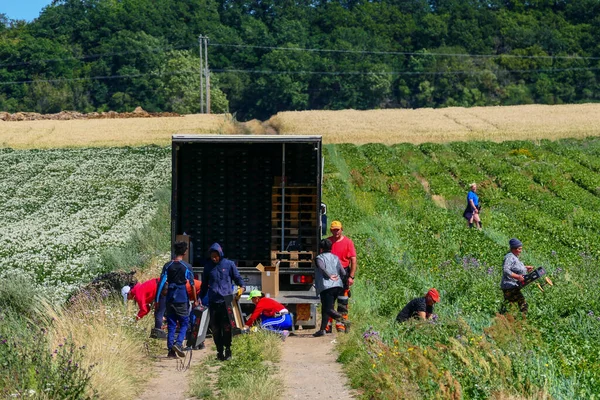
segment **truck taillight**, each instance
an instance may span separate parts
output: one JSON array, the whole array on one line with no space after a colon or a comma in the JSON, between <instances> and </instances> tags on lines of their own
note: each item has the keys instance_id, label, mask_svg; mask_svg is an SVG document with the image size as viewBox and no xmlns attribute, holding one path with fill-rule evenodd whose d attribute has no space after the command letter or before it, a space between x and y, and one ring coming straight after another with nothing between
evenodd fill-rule
<instances>
[{"instance_id":1,"label":"truck taillight","mask_svg":"<svg viewBox=\"0 0 600 400\"><path fill-rule=\"evenodd\" d=\"M314 281L314 277L311 275L304 275L296 274L291 276L291 283L296 284L312 284Z\"/></svg>"}]
</instances>

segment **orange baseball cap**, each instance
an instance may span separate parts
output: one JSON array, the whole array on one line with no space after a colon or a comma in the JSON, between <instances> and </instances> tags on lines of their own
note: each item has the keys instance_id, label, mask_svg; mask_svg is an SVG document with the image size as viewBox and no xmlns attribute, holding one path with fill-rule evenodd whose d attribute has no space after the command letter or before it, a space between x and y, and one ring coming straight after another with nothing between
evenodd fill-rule
<instances>
[{"instance_id":1,"label":"orange baseball cap","mask_svg":"<svg viewBox=\"0 0 600 400\"><path fill-rule=\"evenodd\" d=\"M330 229L342 229L342 223L339 221L336 220L332 222L330 226Z\"/></svg>"},{"instance_id":2,"label":"orange baseball cap","mask_svg":"<svg viewBox=\"0 0 600 400\"><path fill-rule=\"evenodd\" d=\"M426 296L430 296L433 301L437 303L438 301L439 303L440 297L438 292L435 288L431 288L427 293Z\"/></svg>"}]
</instances>

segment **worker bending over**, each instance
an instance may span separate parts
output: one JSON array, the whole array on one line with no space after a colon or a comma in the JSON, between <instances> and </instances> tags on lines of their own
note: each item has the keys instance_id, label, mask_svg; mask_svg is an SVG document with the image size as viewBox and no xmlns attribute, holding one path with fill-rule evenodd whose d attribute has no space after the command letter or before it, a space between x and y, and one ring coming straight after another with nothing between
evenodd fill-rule
<instances>
[{"instance_id":1,"label":"worker bending over","mask_svg":"<svg viewBox=\"0 0 600 400\"><path fill-rule=\"evenodd\" d=\"M150 336L153 338L166 339L167 335L162 329L166 305L165 296L159 296L159 301L155 304L159 282L159 278L155 278L133 286L124 286L121 291L125 301L129 300L133 300L137 303L139 310L136 317L136 321L141 319L149 313L154 304L154 317L155 323Z\"/></svg>"},{"instance_id":2,"label":"worker bending over","mask_svg":"<svg viewBox=\"0 0 600 400\"><path fill-rule=\"evenodd\" d=\"M401 310L396 319L397 322L404 322L411 318L416 318L424 320L431 318L433 311L434 304L440 302L440 297L438 292L435 288L431 288L423 297L416 298L412 300Z\"/></svg>"},{"instance_id":3,"label":"worker bending over","mask_svg":"<svg viewBox=\"0 0 600 400\"><path fill-rule=\"evenodd\" d=\"M287 309L282 304L271 298L265 297L265 294L258 290L254 290L249 293L249 298L255 306L255 309L246 322L244 329L246 331L260 318L260 322L261 328L279 333L284 341L288 336L293 324L292 318Z\"/></svg>"}]
</instances>

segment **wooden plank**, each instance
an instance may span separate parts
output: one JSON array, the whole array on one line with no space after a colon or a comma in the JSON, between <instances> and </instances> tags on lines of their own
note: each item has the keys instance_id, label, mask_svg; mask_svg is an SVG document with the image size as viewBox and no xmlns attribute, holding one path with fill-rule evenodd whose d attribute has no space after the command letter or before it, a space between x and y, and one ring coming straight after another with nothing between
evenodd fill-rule
<instances>
[{"instance_id":1,"label":"wooden plank","mask_svg":"<svg viewBox=\"0 0 600 400\"><path fill-rule=\"evenodd\" d=\"M297 269L301 268L304 269L308 269L313 268L313 263L314 262L305 260L301 261L295 260L297 261L291 260L272 260L272 266L278 265L280 269Z\"/></svg>"},{"instance_id":2,"label":"wooden plank","mask_svg":"<svg viewBox=\"0 0 600 400\"><path fill-rule=\"evenodd\" d=\"M271 251L271 259L274 260L304 260L311 261L314 257L314 252L310 251Z\"/></svg>"}]
</instances>

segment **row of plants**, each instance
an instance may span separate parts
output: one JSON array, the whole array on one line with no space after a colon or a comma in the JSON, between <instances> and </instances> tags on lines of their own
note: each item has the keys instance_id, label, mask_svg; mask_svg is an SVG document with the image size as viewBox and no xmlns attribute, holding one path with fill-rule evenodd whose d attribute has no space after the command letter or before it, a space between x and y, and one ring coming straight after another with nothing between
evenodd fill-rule
<instances>
[{"instance_id":1,"label":"row of plants","mask_svg":"<svg viewBox=\"0 0 600 400\"><path fill-rule=\"evenodd\" d=\"M498 144L482 142L412 145L328 146L324 197L329 206L331 218L342 220L347 234L355 240L359 254L359 279L355 288L352 315L359 328L340 346L340 360L344 362L353 386L362 388L365 398L481 398L518 396L530 398L592 398L598 391L600 354L593 344L599 339L598 298L594 294L599 282L595 272L598 244L594 234L600 227L600 221L588 212L582 219L581 210L590 210L584 205L578 206L559 185L548 188L543 174L551 167L560 178L554 181L573 189L571 196L581 195L579 202L595 194L576 180L576 176L590 175L587 182L600 178L597 171L579 160L591 159L598 146L594 140L578 141ZM508 239L515 236L525 242L524 263L545 267L556 285L542 292L532 285L524 291L531 308L526 321L515 311L505 316L496 315L503 298L499 289L502 259L508 248ZM436 307L437 319L426 323L413 322L401 325L393 323L395 316L408 300L422 294L433 285L442 292L442 302ZM478 182L483 205L484 231L469 230L462 216L468 183ZM563 148L569 159L560 154Z\"/></svg>"},{"instance_id":2,"label":"row of plants","mask_svg":"<svg viewBox=\"0 0 600 400\"><path fill-rule=\"evenodd\" d=\"M54 300L63 300L81 284L87 282L107 268L100 260L104 250L122 246L128 241L132 232L145 226L152 218L157 208L156 188L167 186L169 181L169 149L157 147L132 148L22 150L0 149L0 202L4 205L0 211L0 278L19 276L34 282Z\"/></svg>"},{"instance_id":3,"label":"row of plants","mask_svg":"<svg viewBox=\"0 0 600 400\"><path fill-rule=\"evenodd\" d=\"M102 398L120 399L131 398L139 392L141 382L138 367L148 361L144 349L151 323L150 319L136 323L134 309L123 308L122 298L117 293L124 281L105 282L80 288L102 273L115 270L146 269L156 258L169 253L170 192L156 189L169 186L169 149L156 147L131 148L22 150L0 149L0 184L3 207L0 213L0 277L0 398L71 399Z\"/></svg>"}]
</instances>

